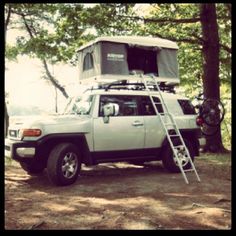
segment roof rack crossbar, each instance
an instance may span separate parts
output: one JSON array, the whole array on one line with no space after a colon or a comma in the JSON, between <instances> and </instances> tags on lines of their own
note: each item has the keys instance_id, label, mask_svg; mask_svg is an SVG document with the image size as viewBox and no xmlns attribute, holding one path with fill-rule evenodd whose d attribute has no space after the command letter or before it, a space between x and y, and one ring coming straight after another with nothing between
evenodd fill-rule
<instances>
[{"instance_id":1,"label":"roof rack crossbar","mask_svg":"<svg viewBox=\"0 0 236 236\"><path fill-rule=\"evenodd\" d=\"M101 85L96 89L105 89L105 91L112 90L112 89L121 90L146 90L144 83L138 82L129 82L126 80L121 80L123 81L118 81L107 84ZM172 93L175 93L175 87L172 85L167 85L163 82L162 81L159 85L160 90ZM157 89L155 85L156 84L149 83L148 86L150 90L156 91Z\"/></svg>"},{"instance_id":2,"label":"roof rack crossbar","mask_svg":"<svg viewBox=\"0 0 236 236\"><path fill-rule=\"evenodd\" d=\"M132 88L138 90L142 89L143 90L145 89L145 85L142 83L128 83L123 81L120 83L112 83L107 86L106 87L105 89L106 91L110 89L119 89L120 86L120 89L125 89L123 88L129 89L128 86L136 86ZM132 89L131 87L130 89Z\"/></svg>"}]
</instances>

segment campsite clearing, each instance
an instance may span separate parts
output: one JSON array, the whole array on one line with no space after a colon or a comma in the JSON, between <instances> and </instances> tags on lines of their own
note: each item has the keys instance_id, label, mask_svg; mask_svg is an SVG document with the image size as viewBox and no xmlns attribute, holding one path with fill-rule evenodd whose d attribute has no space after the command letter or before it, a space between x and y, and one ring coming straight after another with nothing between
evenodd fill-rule
<instances>
[{"instance_id":1,"label":"campsite clearing","mask_svg":"<svg viewBox=\"0 0 236 236\"><path fill-rule=\"evenodd\" d=\"M46 171L42 175L33 177L26 174L16 162L6 163L5 170L5 229L231 229L231 154L219 155L202 155L196 159L195 164L201 179L200 183L196 181L195 176L189 173L190 184L186 185L181 174L173 174L166 171L159 162L153 162L142 165L133 165L126 163L108 163L90 167L83 166L81 173L75 184L64 187L56 187L49 183Z\"/></svg>"}]
</instances>

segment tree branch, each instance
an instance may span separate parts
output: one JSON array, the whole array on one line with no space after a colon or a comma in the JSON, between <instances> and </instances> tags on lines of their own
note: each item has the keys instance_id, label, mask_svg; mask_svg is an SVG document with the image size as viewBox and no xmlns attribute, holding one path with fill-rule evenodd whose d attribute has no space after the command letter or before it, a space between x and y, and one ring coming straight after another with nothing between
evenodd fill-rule
<instances>
[{"instance_id":1,"label":"tree branch","mask_svg":"<svg viewBox=\"0 0 236 236\"><path fill-rule=\"evenodd\" d=\"M135 16L131 16L117 15L118 16L124 18L128 18L132 20L140 20L144 21L144 23L152 22L155 23L167 23L165 24L172 23L180 24L185 23L193 23L200 22L200 17L192 18L179 19L169 18L155 19L157 18L147 18Z\"/></svg>"},{"instance_id":2,"label":"tree branch","mask_svg":"<svg viewBox=\"0 0 236 236\"><path fill-rule=\"evenodd\" d=\"M5 40L6 43L7 30L10 20L12 9L11 10L11 5L9 4L7 15L6 20L4 26Z\"/></svg>"},{"instance_id":3,"label":"tree branch","mask_svg":"<svg viewBox=\"0 0 236 236\"><path fill-rule=\"evenodd\" d=\"M48 67L47 63L45 59L41 59L41 60L46 72L46 74L50 81L53 85L54 86L61 91L62 94L67 98L69 97L66 91L65 90L51 74L48 68ZM24 15L22 13L21 17L22 16L25 26L31 38L34 38L34 36L32 32L33 30L35 34L37 33L32 24L31 25L32 29L31 31L30 25L28 25Z\"/></svg>"},{"instance_id":4,"label":"tree branch","mask_svg":"<svg viewBox=\"0 0 236 236\"><path fill-rule=\"evenodd\" d=\"M165 39L166 39L177 42L184 42L194 44L201 44L201 41L199 39L189 38L176 38L169 36L165 37ZM164 36L157 33L155 33L151 35L153 35L154 36L163 38L162 37Z\"/></svg>"},{"instance_id":5,"label":"tree branch","mask_svg":"<svg viewBox=\"0 0 236 236\"><path fill-rule=\"evenodd\" d=\"M201 18L200 17L192 18L179 19L165 18L159 19L139 17L137 16L130 16L118 15L119 17L126 18L133 20L140 20L144 21L144 23L150 22L157 23L175 23L179 24L186 23L193 23L200 22ZM178 42L184 42L194 44L200 44L204 43L204 42L203 38L200 37L194 34L195 35L193 35L195 39L191 38L179 38L179 39L172 37L166 37L166 39L172 40ZM226 45L220 44L220 47L227 52L232 54L232 49ZM163 37L163 36L157 33L155 33L154 36L156 35L158 37ZM231 5L228 6L229 11L231 11ZM220 17L219 19L221 19Z\"/></svg>"},{"instance_id":6,"label":"tree branch","mask_svg":"<svg viewBox=\"0 0 236 236\"><path fill-rule=\"evenodd\" d=\"M12 13L11 6L12 5L9 5L6 19L5 24L5 33L6 33L8 25L10 21L11 11Z\"/></svg>"},{"instance_id":7,"label":"tree branch","mask_svg":"<svg viewBox=\"0 0 236 236\"><path fill-rule=\"evenodd\" d=\"M35 38L34 37L30 28L26 21L24 14L21 14L21 15L23 19L23 21L27 31L29 34L31 38Z\"/></svg>"},{"instance_id":8,"label":"tree branch","mask_svg":"<svg viewBox=\"0 0 236 236\"><path fill-rule=\"evenodd\" d=\"M51 74L48 68L48 67L47 63L45 59L42 59L42 62L46 72L46 74L49 79L55 87L61 91L63 95L67 98L69 97L67 93L63 87L59 84Z\"/></svg>"},{"instance_id":9,"label":"tree branch","mask_svg":"<svg viewBox=\"0 0 236 236\"><path fill-rule=\"evenodd\" d=\"M232 54L232 48L229 47L220 43L220 47L224 50L231 54Z\"/></svg>"}]
</instances>

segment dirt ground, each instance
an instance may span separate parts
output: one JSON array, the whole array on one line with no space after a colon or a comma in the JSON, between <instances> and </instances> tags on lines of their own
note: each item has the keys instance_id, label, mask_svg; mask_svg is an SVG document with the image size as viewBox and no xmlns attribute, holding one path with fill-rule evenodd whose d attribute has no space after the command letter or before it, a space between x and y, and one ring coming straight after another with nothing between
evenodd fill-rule
<instances>
[{"instance_id":1,"label":"dirt ground","mask_svg":"<svg viewBox=\"0 0 236 236\"><path fill-rule=\"evenodd\" d=\"M155 162L147 163L143 166L124 163L112 163L89 167L84 166L76 183L70 186L62 187L55 187L48 181L46 170L42 175L33 177L26 174L16 162L5 167L5 229L122 229L231 229L231 161L230 154L217 156L206 155L196 158L195 164L202 182L197 182L193 173L188 173L189 185L185 184L182 174L171 174L163 168L161 162Z\"/></svg>"}]
</instances>

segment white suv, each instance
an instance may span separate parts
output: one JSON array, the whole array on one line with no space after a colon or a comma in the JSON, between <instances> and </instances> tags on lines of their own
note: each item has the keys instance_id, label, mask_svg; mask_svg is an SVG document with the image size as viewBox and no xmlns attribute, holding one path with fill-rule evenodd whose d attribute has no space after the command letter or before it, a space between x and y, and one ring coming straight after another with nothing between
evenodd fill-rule
<instances>
[{"instance_id":1,"label":"white suv","mask_svg":"<svg viewBox=\"0 0 236 236\"><path fill-rule=\"evenodd\" d=\"M111 88L90 89L86 91L80 99L76 98L72 99L66 109L64 114L44 117L40 117L11 125L8 131L8 137L5 141L5 154L10 157L19 162L23 169L30 174L37 174L41 172L46 168L50 180L57 185L68 185L75 182L81 169L81 164L90 165L95 165L100 163L115 162L121 162L125 161L139 164L148 161L162 160L165 168L172 172L178 172L180 171L167 139L165 131L160 122L160 114L156 115L149 95L146 90L128 87L124 88ZM194 108L186 97L167 92L161 92L170 113L172 113L192 158L199 155L199 146L200 130L196 123L196 116ZM159 93L155 91L151 91L151 95L156 103L160 102ZM184 168L190 168L190 163L186 158L180 161ZM158 112L162 113L164 108L161 104L156 104ZM176 140L172 142L178 142L177 138Z\"/></svg>"}]
</instances>

